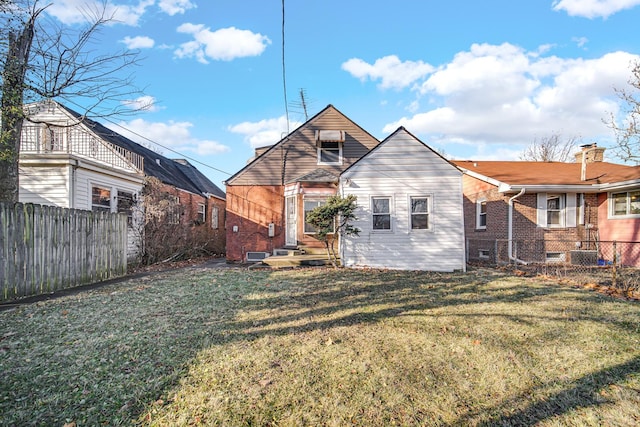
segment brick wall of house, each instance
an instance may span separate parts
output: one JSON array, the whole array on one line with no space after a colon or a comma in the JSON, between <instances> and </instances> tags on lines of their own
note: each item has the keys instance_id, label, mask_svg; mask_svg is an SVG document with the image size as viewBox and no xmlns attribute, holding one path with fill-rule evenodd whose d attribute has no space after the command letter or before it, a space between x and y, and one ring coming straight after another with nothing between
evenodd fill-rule
<instances>
[{"instance_id":1,"label":"brick wall of house","mask_svg":"<svg viewBox=\"0 0 640 427\"><path fill-rule=\"evenodd\" d=\"M226 256L228 261L237 262L243 261L247 251L258 251L271 252L276 248L284 246L285 240L284 220L283 216L284 210L283 186L249 186L227 186L226 191L227 196L226 211ZM268 227L271 222L275 225L275 237L268 237Z\"/></svg>"},{"instance_id":2,"label":"brick wall of house","mask_svg":"<svg viewBox=\"0 0 640 427\"><path fill-rule=\"evenodd\" d=\"M520 246L518 256L526 260L544 261L543 256L545 252L567 252L576 249L576 242L581 242L581 248L586 249L587 242L595 242L598 220L598 209L599 203L596 194L585 194L585 224L579 224L575 227L567 228L543 228L537 226L537 193L525 193L514 200L513 219L513 241L519 241ZM474 259L478 250L483 249L498 251L497 246L488 243L497 240L503 240L508 239L508 208L509 200L514 194L500 194L497 187L472 177L465 175L463 179L464 193L465 236L469 241L469 258ZM487 225L486 229L476 229L476 202L483 199L487 201ZM502 260L506 254L499 254Z\"/></svg>"},{"instance_id":3,"label":"brick wall of house","mask_svg":"<svg viewBox=\"0 0 640 427\"><path fill-rule=\"evenodd\" d=\"M209 198L179 189L175 187L164 184L162 190L179 198L179 203L183 208L180 223L187 227L193 227L192 237L198 240L198 244L202 244L206 251L214 255L225 255L225 244L226 236L224 228L224 218L226 207L226 201L213 197ZM212 223L214 207L218 207L218 224ZM203 222L200 213L202 204L205 208L205 217Z\"/></svg>"}]
</instances>

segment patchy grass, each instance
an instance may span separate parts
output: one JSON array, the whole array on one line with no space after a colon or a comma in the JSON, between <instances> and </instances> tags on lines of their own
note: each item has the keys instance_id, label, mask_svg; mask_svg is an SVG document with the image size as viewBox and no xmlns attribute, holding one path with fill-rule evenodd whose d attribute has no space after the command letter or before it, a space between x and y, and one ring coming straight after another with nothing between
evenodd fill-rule
<instances>
[{"instance_id":1,"label":"patchy grass","mask_svg":"<svg viewBox=\"0 0 640 427\"><path fill-rule=\"evenodd\" d=\"M519 425L566 426L633 425L640 424L640 305L539 279L516 277L485 269L463 274L314 269L286 271L209 270L192 268L129 281L78 294L0 312L0 424L5 425L197 425Z\"/></svg>"}]
</instances>

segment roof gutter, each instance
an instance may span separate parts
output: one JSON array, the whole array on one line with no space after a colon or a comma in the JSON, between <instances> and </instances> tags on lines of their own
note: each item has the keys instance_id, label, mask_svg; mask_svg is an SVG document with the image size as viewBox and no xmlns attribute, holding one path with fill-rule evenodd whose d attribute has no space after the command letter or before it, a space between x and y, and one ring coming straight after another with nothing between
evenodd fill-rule
<instances>
[{"instance_id":1,"label":"roof gutter","mask_svg":"<svg viewBox=\"0 0 640 427\"><path fill-rule=\"evenodd\" d=\"M524 194L527 188L523 187L519 193L509 199L508 206L508 254L509 260L521 264L526 265L529 263L516 258L513 254L513 210L514 200L518 198Z\"/></svg>"}]
</instances>

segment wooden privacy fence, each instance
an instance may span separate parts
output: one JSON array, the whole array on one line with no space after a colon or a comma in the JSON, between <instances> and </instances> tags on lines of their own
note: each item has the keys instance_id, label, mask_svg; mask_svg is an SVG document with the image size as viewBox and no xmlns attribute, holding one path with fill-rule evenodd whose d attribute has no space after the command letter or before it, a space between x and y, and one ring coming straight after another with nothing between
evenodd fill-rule
<instances>
[{"instance_id":1,"label":"wooden privacy fence","mask_svg":"<svg viewBox=\"0 0 640 427\"><path fill-rule=\"evenodd\" d=\"M21 203L14 204L0 203L0 302L27 296L49 293L58 290L96 282L126 274L127 262L127 217L123 214L87 211Z\"/></svg>"}]
</instances>

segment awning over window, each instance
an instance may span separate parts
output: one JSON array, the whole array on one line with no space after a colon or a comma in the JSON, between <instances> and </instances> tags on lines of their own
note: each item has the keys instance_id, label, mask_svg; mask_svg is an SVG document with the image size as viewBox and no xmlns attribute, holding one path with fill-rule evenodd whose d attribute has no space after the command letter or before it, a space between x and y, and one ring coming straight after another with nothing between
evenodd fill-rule
<instances>
[{"instance_id":1,"label":"awning over window","mask_svg":"<svg viewBox=\"0 0 640 427\"><path fill-rule=\"evenodd\" d=\"M341 130L316 130L315 134L317 142L345 142L345 132Z\"/></svg>"}]
</instances>

